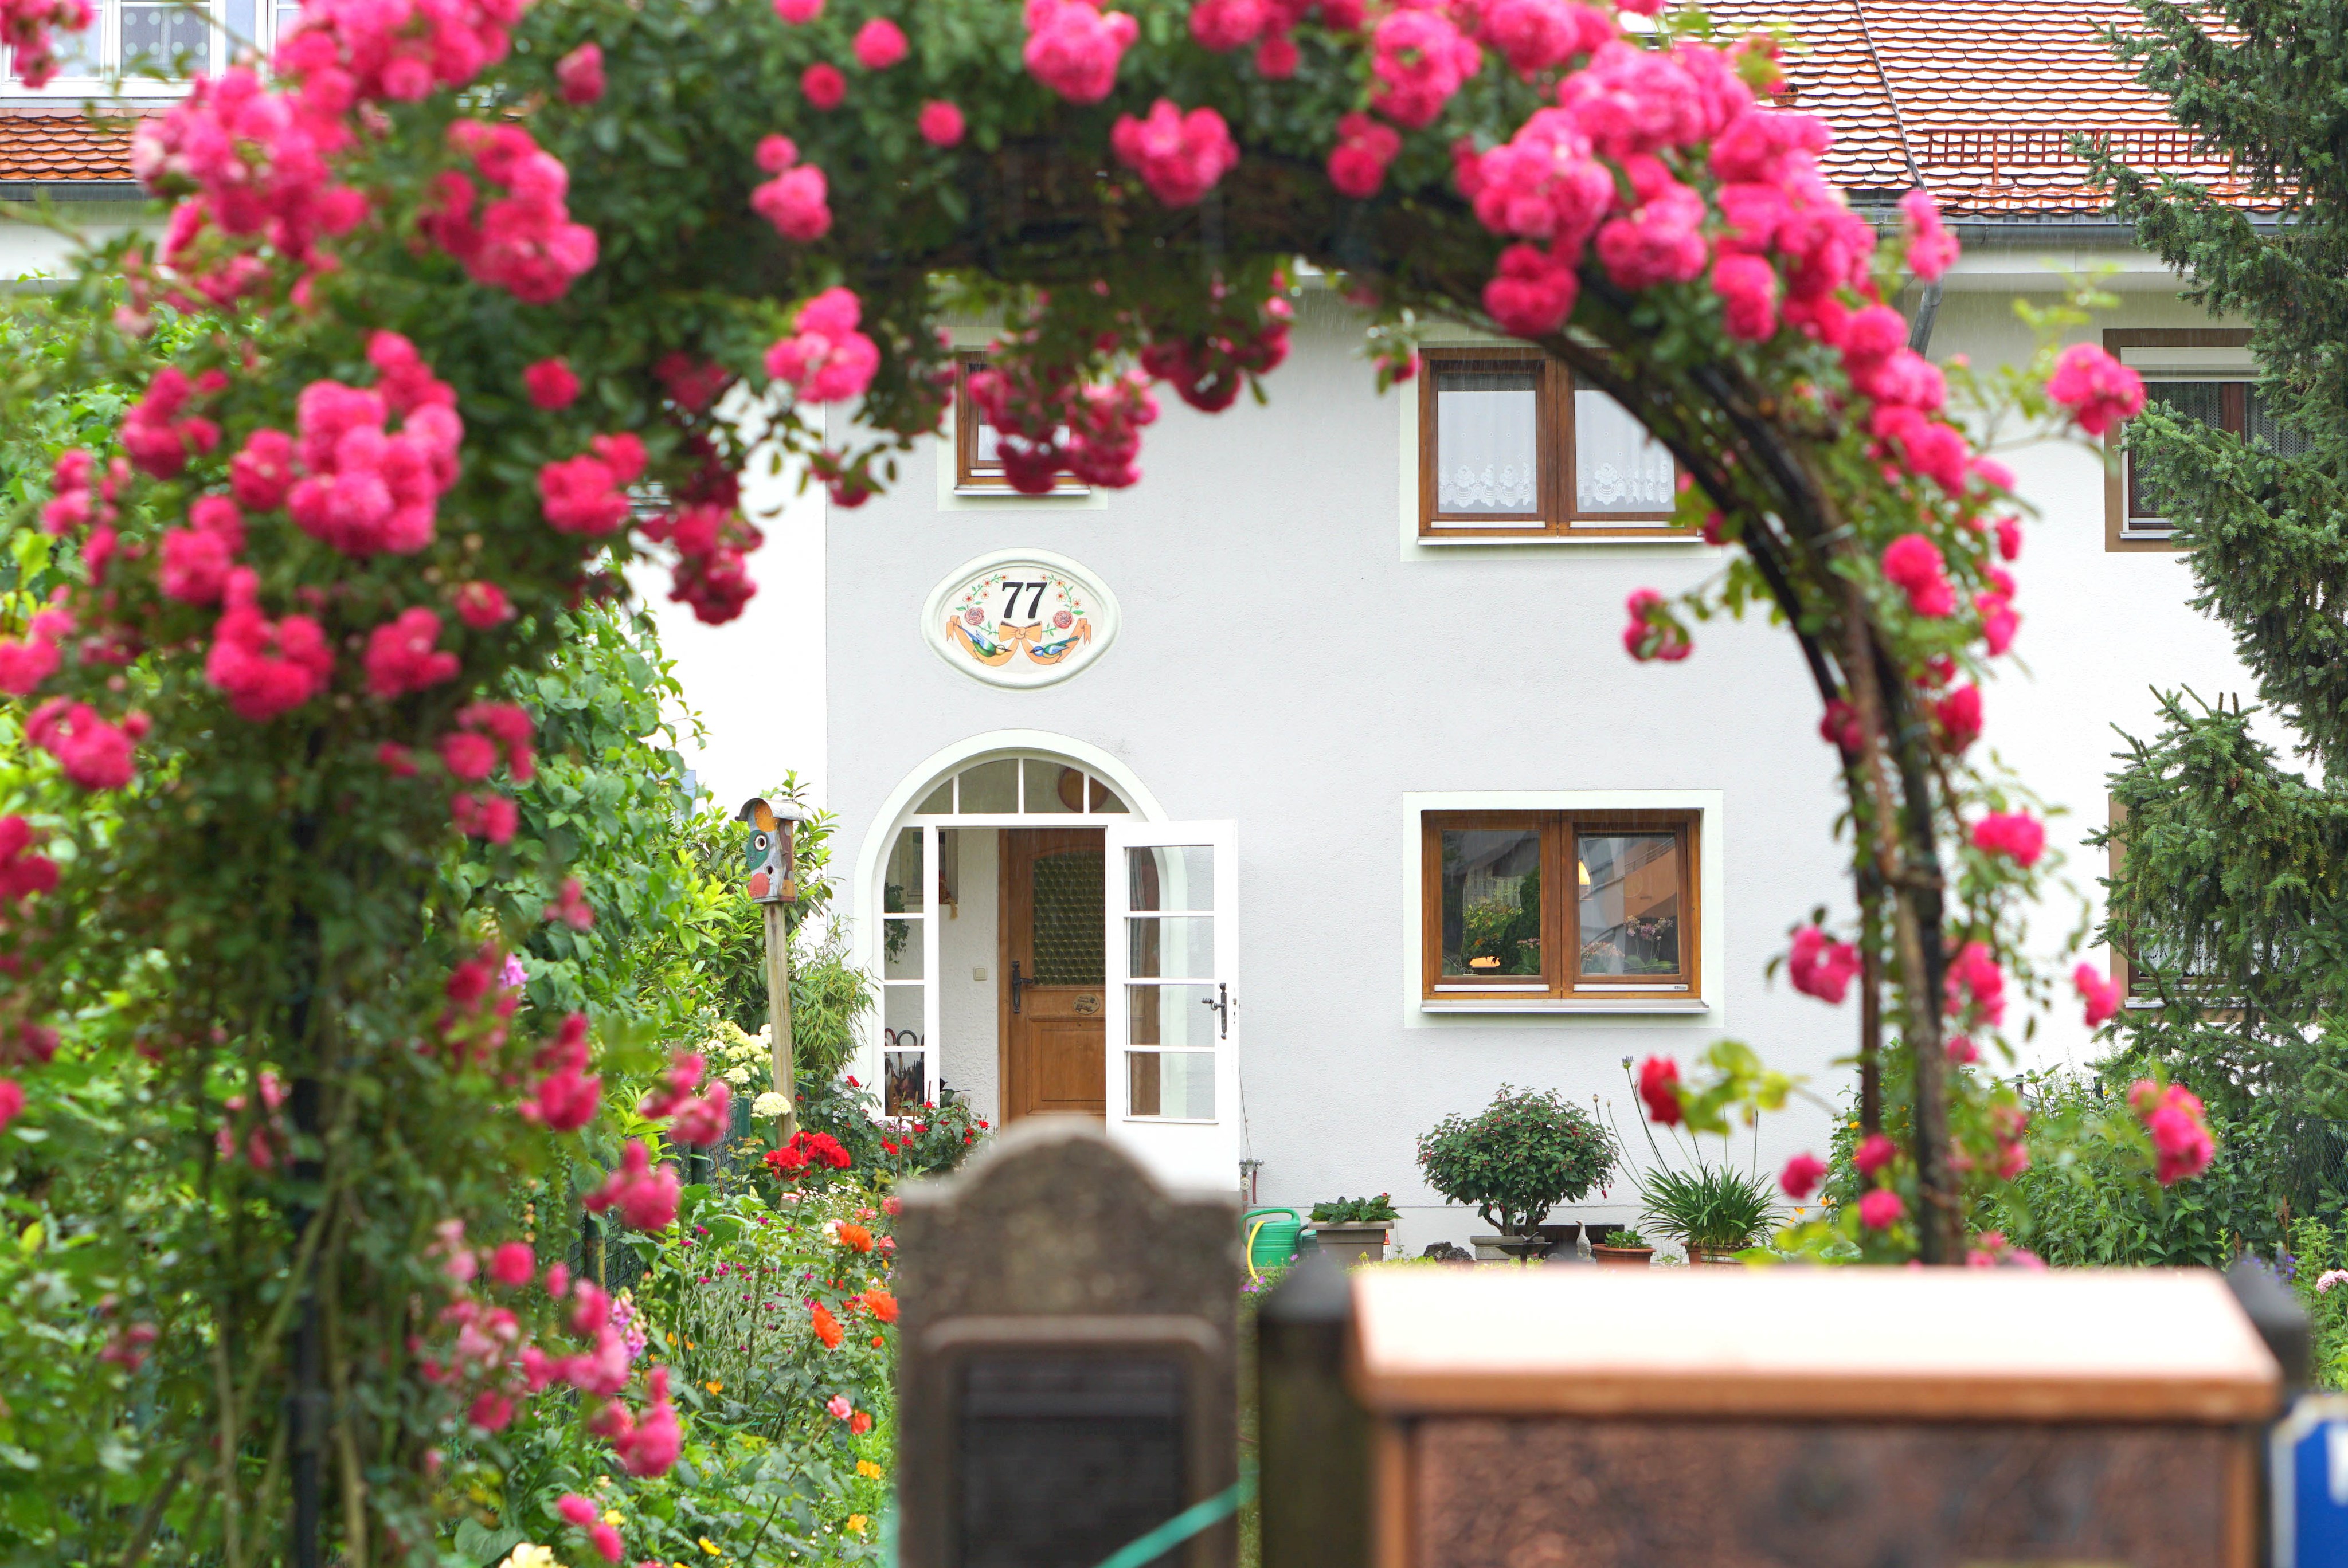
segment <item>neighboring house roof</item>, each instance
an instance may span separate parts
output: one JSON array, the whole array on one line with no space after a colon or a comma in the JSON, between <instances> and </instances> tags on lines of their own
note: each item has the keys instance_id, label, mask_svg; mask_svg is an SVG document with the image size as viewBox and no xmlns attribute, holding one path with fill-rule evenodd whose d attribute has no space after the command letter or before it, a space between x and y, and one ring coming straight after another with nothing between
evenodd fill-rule
<instances>
[{"instance_id":1,"label":"neighboring house roof","mask_svg":"<svg viewBox=\"0 0 2348 1568\"><path fill-rule=\"evenodd\" d=\"M2126 0L1708 0L1706 10L1726 29L1784 21L1800 43L1785 59L1794 108L1826 118L1838 134L1824 162L1830 177L1859 199L1899 193L1921 181L1952 216L2088 218L2106 211L2106 198L2088 185L2086 166L2071 149L2074 135L2110 138L2124 162L2192 178L2224 198L2250 204L2248 190L2225 160L2196 157L2192 135L2168 118L2166 101L2135 81L2133 67L2113 57L2104 29L2141 30L2141 16Z\"/></svg>"},{"instance_id":2,"label":"neighboring house roof","mask_svg":"<svg viewBox=\"0 0 2348 1568\"><path fill-rule=\"evenodd\" d=\"M79 108L0 108L0 185L118 185L127 199L137 195L130 162L130 138L127 128L101 128L90 123Z\"/></svg>"}]
</instances>

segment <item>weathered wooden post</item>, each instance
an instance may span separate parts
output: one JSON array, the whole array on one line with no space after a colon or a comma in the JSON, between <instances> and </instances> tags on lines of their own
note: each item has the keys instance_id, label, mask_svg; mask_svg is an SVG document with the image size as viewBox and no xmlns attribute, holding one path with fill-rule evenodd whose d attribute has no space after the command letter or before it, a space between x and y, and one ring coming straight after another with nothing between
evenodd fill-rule
<instances>
[{"instance_id":1,"label":"weathered wooden post","mask_svg":"<svg viewBox=\"0 0 2348 1568\"><path fill-rule=\"evenodd\" d=\"M1236 1324L1240 1269L1236 1204L1228 1197L1169 1194L1088 1117L1033 1116L1017 1122L951 1179L908 1185L898 1232L901 1344L899 1374L899 1561L903 1568L1093 1568L1153 1534L1159 1545L1143 1549L1152 1568L1232 1568L1237 1548Z\"/></svg>"},{"instance_id":2,"label":"weathered wooden post","mask_svg":"<svg viewBox=\"0 0 2348 1568\"><path fill-rule=\"evenodd\" d=\"M1264 1568L1367 1568L1370 1553L1371 1420L1347 1385L1344 1371L1353 1323L1353 1299L1345 1273L1328 1254L1309 1252L1263 1301L1257 1312L1256 1368L1262 1488L1260 1550Z\"/></svg>"},{"instance_id":3,"label":"weathered wooden post","mask_svg":"<svg viewBox=\"0 0 2348 1568\"><path fill-rule=\"evenodd\" d=\"M784 1107L778 1124L778 1143L797 1133L795 1058L792 1042L788 907L796 899L795 827L805 815L788 798L777 808L762 798L752 798L741 809L738 819L751 825L746 853L747 893L763 910L772 1073L776 1091L783 1096Z\"/></svg>"},{"instance_id":4,"label":"weathered wooden post","mask_svg":"<svg viewBox=\"0 0 2348 1568\"><path fill-rule=\"evenodd\" d=\"M2253 1568L2260 1559L2261 1449L2282 1395L2283 1372L2219 1276L2206 1271L1859 1269L1364 1271L1353 1276L1348 1382L1371 1416L1369 1565L1378 1568L1477 1568L1532 1563L1585 1568L1700 1568L1799 1563L1806 1568L1946 1568L2052 1563L2152 1568Z\"/></svg>"}]
</instances>

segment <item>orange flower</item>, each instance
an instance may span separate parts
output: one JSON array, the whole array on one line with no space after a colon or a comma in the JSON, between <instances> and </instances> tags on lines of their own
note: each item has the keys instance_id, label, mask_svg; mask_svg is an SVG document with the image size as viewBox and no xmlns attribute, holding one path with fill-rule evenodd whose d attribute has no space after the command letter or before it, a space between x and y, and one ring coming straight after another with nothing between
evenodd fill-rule
<instances>
[{"instance_id":1,"label":"orange flower","mask_svg":"<svg viewBox=\"0 0 2348 1568\"><path fill-rule=\"evenodd\" d=\"M881 1348L885 1347L885 1338L881 1336L877 1335L872 1337L871 1342L872 1347L876 1348Z\"/></svg>"},{"instance_id":2,"label":"orange flower","mask_svg":"<svg viewBox=\"0 0 2348 1568\"><path fill-rule=\"evenodd\" d=\"M869 1413L860 1410L854 1413L850 1418L850 1428L852 1434L860 1436L871 1430L872 1419Z\"/></svg>"},{"instance_id":3,"label":"orange flower","mask_svg":"<svg viewBox=\"0 0 2348 1568\"><path fill-rule=\"evenodd\" d=\"M837 1235L839 1245L857 1253L870 1253L873 1247L873 1239L870 1232L861 1225L851 1223L843 1223L839 1225Z\"/></svg>"},{"instance_id":4,"label":"orange flower","mask_svg":"<svg viewBox=\"0 0 2348 1568\"><path fill-rule=\"evenodd\" d=\"M860 1298L875 1318L884 1324L897 1322L899 1315L899 1304L891 1294L885 1290L875 1287L865 1291Z\"/></svg>"},{"instance_id":5,"label":"orange flower","mask_svg":"<svg viewBox=\"0 0 2348 1568\"><path fill-rule=\"evenodd\" d=\"M843 1332L838 1321L826 1307L819 1303L813 1306L811 1315L814 1332L827 1349L837 1348L842 1340Z\"/></svg>"}]
</instances>

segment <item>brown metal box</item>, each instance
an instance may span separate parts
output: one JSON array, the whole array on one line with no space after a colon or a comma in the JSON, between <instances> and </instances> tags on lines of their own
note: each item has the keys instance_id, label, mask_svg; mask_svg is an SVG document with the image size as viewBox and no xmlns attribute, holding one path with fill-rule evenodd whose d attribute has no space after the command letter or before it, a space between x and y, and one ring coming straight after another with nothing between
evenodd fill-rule
<instances>
[{"instance_id":1,"label":"brown metal box","mask_svg":"<svg viewBox=\"0 0 2348 1568\"><path fill-rule=\"evenodd\" d=\"M2024 1563L2102 1568L2254 1568L2259 1539L2259 1429L2279 1408L2281 1372L2219 1276L2202 1271L1999 1271L1790 1268L1737 1270L1367 1270L1354 1274L1348 1379L1371 1418L1375 1568L1993 1568Z\"/></svg>"}]
</instances>

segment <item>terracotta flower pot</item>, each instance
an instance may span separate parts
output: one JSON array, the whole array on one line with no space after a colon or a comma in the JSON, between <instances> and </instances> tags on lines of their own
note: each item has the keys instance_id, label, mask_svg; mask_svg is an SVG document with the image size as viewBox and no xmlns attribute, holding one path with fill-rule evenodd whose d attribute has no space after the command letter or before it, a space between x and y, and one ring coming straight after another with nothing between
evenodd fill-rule
<instances>
[{"instance_id":1,"label":"terracotta flower pot","mask_svg":"<svg viewBox=\"0 0 2348 1568\"><path fill-rule=\"evenodd\" d=\"M1654 1251L1653 1247L1620 1247L1599 1244L1591 1247L1593 1261L1601 1267L1645 1268L1650 1267Z\"/></svg>"}]
</instances>

